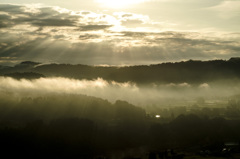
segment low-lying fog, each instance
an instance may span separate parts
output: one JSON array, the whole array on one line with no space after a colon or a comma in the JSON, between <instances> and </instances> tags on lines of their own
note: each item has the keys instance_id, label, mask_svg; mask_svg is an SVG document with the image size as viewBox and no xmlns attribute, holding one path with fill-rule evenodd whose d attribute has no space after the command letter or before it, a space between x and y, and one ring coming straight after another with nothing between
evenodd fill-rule
<instances>
[{"instance_id":1,"label":"low-lying fog","mask_svg":"<svg viewBox=\"0 0 240 159\"><path fill-rule=\"evenodd\" d=\"M193 101L200 97L205 99L210 100L226 99L234 95L240 94L240 80L224 81L220 81L213 83L204 83L196 85L192 85L187 83L183 83L177 84L172 83L161 85L153 84L146 86L137 86L136 84L129 82L123 83L119 83L112 81L106 81L100 78L93 80L79 80L57 77L59 78L43 78L32 80L28 80L24 79L18 80L12 78L6 77L0 77L0 90L2 98L6 98L10 97L12 101L13 100L18 99L22 97L34 97L45 96L48 94L81 94L91 96L99 97L107 100L111 102L115 102L117 100L124 100L130 103L141 106L152 104L163 105L167 105L182 102L186 102Z\"/></svg>"}]
</instances>

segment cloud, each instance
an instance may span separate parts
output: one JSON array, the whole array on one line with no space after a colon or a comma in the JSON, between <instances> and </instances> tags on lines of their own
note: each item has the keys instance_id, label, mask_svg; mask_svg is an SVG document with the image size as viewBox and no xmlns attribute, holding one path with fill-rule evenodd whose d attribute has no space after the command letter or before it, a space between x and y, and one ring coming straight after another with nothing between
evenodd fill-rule
<instances>
[{"instance_id":1,"label":"cloud","mask_svg":"<svg viewBox=\"0 0 240 159\"><path fill-rule=\"evenodd\" d=\"M129 17L133 16L133 14L127 13L120 16L124 17L122 18Z\"/></svg>"},{"instance_id":2,"label":"cloud","mask_svg":"<svg viewBox=\"0 0 240 159\"><path fill-rule=\"evenodd\" d=\"M209 89L210 88L209 84L205 83L202 84L198 87L200 88Z\"/></svg>"},{"instance_id":3,"label":"cloud","mask_svg":"<svg viewBox=\"0 0 240 159\"><path fill-rule=\"evenodd\" d=\"M126 83L108 82L100 78L91 81L85 80L77 80L65 78L42 78L34 80L17 80L10 78L0 77L1 84L0 87L1 92L10 92L18 96L42 96L48 94L56 93L63 94L82 94L94 96L103 98L109 100L113 102L119 98L125 97L124 94L128 93L133 94L139 90L134 84Z\"/></svg>"},{"instance_id":4,"label":"cloud","mask_svg":"<svg viewBox=\"0 0 240 159\"><path fill-rule=\"evenodd\" d=\"M92 34L82 34L84 35L80 35L79 38L79 39L84 40L93 39L97 39L101 37L100 35Z\"/></svg>"},{"instance_id":5,"label":"cloud","mask_svg":"<svg viewBox=\"0 0 240 159\"><path fill-rule=\"evenodd\" d=\"M115 12L114 14L120 21L122 25L122 26L131 27L136 27L134 28L143 27L149 27L154 26L154 22L151 20L150 19L148 16L144 15L131 13L121 12Z\"/></svg>"},{"instance_id":6,"label":"cloud","mask_svg":"<svg viewBox=\"0 0 240 159\"><path fill-rule=\"evenodd\" d=\"M24 11L23 6L18 5L6 4L1 4L0 7L0 11L5 12L7 12L13 14L20 14Z\"/></svg>"},{"instance_id":7,"label":"cloud","mask_svg":"<svg viewBox=\"0 0 240 159\"><path fill-rule=\"evenodd\" d=\"M9 24L11 21L11 25L5 25L5 27L13 27L19 25L23 25L38 26L42 27L47 26L77 26L77 22L79 17L64 13L59 12L55 9L50 7L46 8L33 8L25 6L6 5L0 4L1 11L2 11L0 15L1 20L4 20L1 23Z\"/></svg>"},{"instance_id":8,"label":"cloud","mask_svg":"<svg viewBox=\"0 0 240 159\"><path fill-rule=\"evenodd\" d=\"M75 26L75 23L73 21L66 19L44 19L40 20L37 20L31 23L34 25L41 26Z\"/></svg>"},{"instance_id":9,"label":"cloud","mask_svg":"<svg viewBox=\"0 0 240 159\"><path fill-rule=\"evenodd\" d=\"M93 31L102 30L112 27L112 25L87 25L83 26L80 26L80 30L83 31Z\"/></svg>"},{"instance_id":10,"label":"cloud","mask_svg":"<svg viewBox=\"0 0 240 159\"><path fill-rule=\"evenodd\" d=\"M131 37L135 37L142 38L147 35L153 35L151 33L143 32L138 32L124 31L126 32L121 32L122 34L122 36Z\"/></svg>"},{"instance_id":11,"label":"cloud","mask_svg":"<svg viewBox=\"0 0 240 159\"><path fill-rule=\"evenodd\" d=\"M197 99L198 97L202 97L208 100L214 100L217 98L222 99L222 97L228 97L239 93L240 81L235 81L234 86L224 85L227 83L232 81L225 81L217 83L212 83L210 84L204 83L198 86L193 86L187 83L182 83L178 84L174 83L163 85L158 85L154 84L151 86L146 87L144 86L138 86L135 84L130 82L120 83L113 81L107 81L100 78L93 80L78 80L66 78L59 77L55 78L43 78L32 80L18 80L6 77L0 77L0 94L11 94L13 98L22 97L37 97L42 96L42 97L53 94L65 94L63 95L72 94L81 94L98 97L109 100L109 101L114 103L117 100L124 100L136 105L142 105L144 106L153 104L160 105L177 104L174 102L180 102L184 101L188 102Z\"/></svg>"},{"instance_id":12,"label":"cloud","mask_svg":"<svg viewBox=\"0 0 240 159\"><path fill-rule=\"evenodd\" d=\"M218 15L222 18L227 19L232 18L236 17L234 18L239 18L240 16L240 1L238 0L225 0L223 1L219 4L215 6L207 8L210 10L217 12Z\"/></svg>"},{"instance_id":13,"label":"cloud","mask_svg":"<svg viewBox=\"0 0 240 159\"><path fill-rule=\"evenodd\" d=\"M46 7L26 5L19 6L15 5L12 5L0 4L1 14L0 13L0 18L6 22L13 21L14 25L21 25L26 24L35 26L46 27L59 27L63 26L76 27L80 27L84 30L93 30L98 29L96 30L105 29L110 27L112 26L108 22L104 17L106 18L106 15L98 14L94 14L96 13L86 11L80 12L76 12L61 8L57 7ZM101 24L101 23L105 23L106 24Z\"/></svg>"},{"instance_id":14,"label":"cloud","mask_svg":"<svg viewBox=\"0 0 240 159\"><path fill-rule=\"evenodd\" d=\"M0 14L0 28L7 28L13 26L11 25L15 25L10 21L11 17L11 16L4 14Z\"/></svg>"},{"instance_id":15,"label":"cloud","mask_svg":"<svg viewBox=\"0 0 240 159\"><path fill-rule=\"evenodd\" d=\"M144 23L142 22L144 21L137 19L133 20L128 20L122 21L122 25L126 26L130 26L133 27L138 26Z\"/></svg>"},{"instance_id":16,"label":"cloud","mask_svg":"<svg viewBox=\"0 0 240 159\"><path fill-rule=\"evenodd\" d=\"M204 60L215 59L228 59L234 56L239 56L240 44L240 34L234 33L216 33L216 34L200 32L155 31L153 28L158 26L146 15L137 14L126 12L117 12L112 15L103 14L99 14L89 11L73 11L57 7L51 7L28 5L20 5L0 4L1 11L0 16L0 63L11 63L26 60L33 60L41 62L76 63L95 65L100 65L104 64L111 65L124 65L147 64L157 63L169 61L178 61L192 59Z\"/></svg>"},{"instance_id":17,"label":"cloud","mask_svg":"<svg viewBox=\"0 0 240 159\"><path fill-rule=\"evenodd\" d=\"M223 39L212 40L197 38L191 38L191 33L182 34L180 35L176 33L165 33L159 34L142 32L138 33L132 32L123 32L122 35L114 37L110 35L105 40L97 41L104 38L101 36L107 36L101 34L79 33L78 38L77 36L78 41L74 43L65 39L65 35L57 34L59 33L48 34L43 37L34 38L34 40L31 39L33 35L25 36L27 35L17 36L16 34L2 33L0 39L1 48L0 57L10 60L12 58L18 59L19 61L24 60L32 60L42 62L48 62L71 63L77 64L78 63L96 65L104 64L115 65L149 64L167 61L176 61L192 59L199 59L199 60L220 58L224 59L228 59L233 56L238 56L239 50L239 42L233 41L227 41ZM24 42L20 40L24 38Z\"/></svg>"}]
</instances>

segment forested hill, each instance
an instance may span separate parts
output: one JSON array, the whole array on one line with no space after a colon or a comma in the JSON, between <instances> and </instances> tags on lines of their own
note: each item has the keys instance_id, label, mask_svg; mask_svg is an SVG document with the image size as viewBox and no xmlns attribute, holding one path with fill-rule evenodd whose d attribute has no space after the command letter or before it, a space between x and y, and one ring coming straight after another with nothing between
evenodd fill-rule
<instances>
[{"instance_id":1,"label":"forested hill","mask_svg":"<svg viewBox=\"0 0 240 159\"><path fill-rule=\"evenodd\" d=\"M159 64L153 65L149 65L127 66L123 67L109 66L111 67L96 66L63 64L42 64L34 62L26 61L12 67L8 67L0 66L0 75L9 76L16 78L28 78L49 77L65 77L79 79L87 79L89 80L98 78L102 78L106 80L113 80L119 82L125 82L129 81L134 82L138 84L155 83L181 83L185 82L192 83L196 83L209 82L224 79L240 79L240 57L238 57L227 60L198 61L193 60L189 60L184 62L166 63Z\"/></svg>"}]
</instances>

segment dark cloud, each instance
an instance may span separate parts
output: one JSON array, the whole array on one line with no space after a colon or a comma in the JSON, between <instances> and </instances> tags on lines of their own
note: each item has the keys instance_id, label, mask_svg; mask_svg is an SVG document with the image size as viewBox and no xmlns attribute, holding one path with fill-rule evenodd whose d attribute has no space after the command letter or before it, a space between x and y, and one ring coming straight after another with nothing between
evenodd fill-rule
<instances>
[{"instance_id":1,"label":"dark cloud","mask_svg":"<svg viewBox=\"0 0 240 159\"><path fill-rule=\"evenodd\" d=\"M69 12L62 12L62 13L59 11L58 11L51 7L44 7L46 8L42 8L38 9L41 11L38 13L34 13L33 16L34 14L34 18L44 19L48 18L61 19L68 19L74 21L78 20L78 19L83 17L79 15L73 15Z\"/></svg>"},{"instance_id":2,"label":"dark cloud","mask_svg":"<svg viewBox=\"0 0 240 159\"><path fill-rule=\"evenodd\" d=\"M89 20L81 20L85 15L87 19L88 18L87 16L93 13L87 11L81 12L81 15L73 14L69 11L69 12L64 11L62 12L52 7L34 8L36 11L27 10L27 7L23 6L7 5L0 4L1 11L6 14L0 14L0 28L4 28L22 24L28 24L33 26L46 27L60 27L64 26L71 27L76 27L80 28L81 31L85 31L104 30L109 28L113 25L109 25L105 24L106 25L99 24L96 20L98 17L90 17ZM99 17L102 20L101 18L106 18L106 15L99 15ZM10 16L14 14L14 19ZM15 15L17 13L20 15ZM103 21L100 22L103 23Z\"/></svg>"},{"instance_id":3,"label":"dark cloud","mask_svg":"<svg viewBox=\"0 0 240 159\"><path fill-rule=\"evenodd\" d=\"M60 13L52 8L53 7L42 7L44 8L39 8L39 12L34 15L35 16L39 18L46 18L50 16L50 17L53 16L58 16Z\"/></svg>"},{"instance_id":4,"label":"dark cloud","mask_svg":"<svg viewBox=\"0 0 240 159\"><path fill-rule=\"evenodd\" d=\"M11 17L11 16L4 14L0 14L0 28L6 28L11 26L15 23L13 23L10 21Z\"/></svg>"},{"instance_id":5,"label":"dark cloud","mask_svg":"<svg viewBox=\"0 0 240 159\"><path fill-rule=\"evenodd\" d=\"M196 38L194 35L197 33L190 33L170 32L163 32L159 33L145 32L121 32L123 37L130 37L136 39L141 39L152 44L158 44L175 46L180 48L191 47L203 47L202 50L207 49L218 50L222 49L226 49L234 51L234 50L238 50L239 46L233 46L236 41L228 40L209 40L201 38ZM156 38L153 38L149 39L148 36L152 36Z\"/></svg>"},{"instance_id":6,"label":"dark cloud","mask_svg":"<svg viewBox=\"0 0 240 159\"><path fill-rule=\"evenodd\" d=\"M0 27L8 27L21 24L28 24L42 27L47 26L77 26L77 23L80 17L81 16L71 15L67 13L61 13L57 11L50 7L44 8L40 8L38 12L34 12L23 10L27 8L22 6L9 5L5 5L1 4L0 7L2 12L6 13L6 14L15 15L13 19L11 16L4 15L4 14L0 15L1 22L0 23ZM15 14L19 14L19 16L16 16Z\"/></svg>"},{"instance_id":7,"label":"dark cloud","mask_svg":"<svg viewBox=\"0 0 240 159\"><path fill-rule=\"evenodd\" d=\"M100 35L92 34L83 34L85 35L81 35L80 34L79 39L84 40L92 39L96 39L102 37Z\"/></svg>"},{"instance_id":8,"label":"dark cloud","mask_svg":"<svg viewBox=\"0 0 240 159\"><path fill-rule=\"evenodd\" d=\"M76 26L76 23L75 22L68 19L49 19L51 18L47 19L35 20L31 23L34 25L41 26Z\"/></svg>"},{"instance_id":9,"label":"dark cloud","mask_svg":"<svg viewBox=\"0 0 240 159\"><path fill-rule=\"evenodd\" d=\"M56 35L52 37L55 39L64 39L66 37L63 35Z\"/></svg>"},{"instance_id":10,"label":"dark cloud","mask_svg":"<svg viewBox=\"0 0 240 159\"><path fill-rule=\"evenodd\" d=\"M120 32L123 34L119 36L133 37L141 37L141 38L147 35L149 35L149 33L145 32Z\"/></svg>"},{"instance_id":11,"label":"dark cloud","mask_svg":"<svg viewBox=\"0 0 240 159\"><path fill-rule=\"evenodd\" d=\"M197 39L181 38L174 37L170 38L166 38L164 37L162 38L157 38L153 40L150 41L153 42L164 42L162 41L173 43L173 44L186 45L187 43L188 47L190 44L191 46L202 45L206 46L209 45L214 46L216 45L214 41L212 41L201 39ZM184 47L183 45L182 47Z\"/></svg>"},{"instance_id":12,"label":"dark cloud","mask_svg":"<svg viewBox=\"0 0 240 159\"><path fill-rule=\"evenodd\" d=\"M194 33L184 33L171 31L168 31L159 33L156 34L162 36L167 37L182 38L186 37L187 35L191 35Z\"/></svg>"},{"instance_id":13,"label":"dark cloud","mask_svg":"<svg viewBox=\"0 0 240 159\"><path fill-rule=\"evenodd\" d=\"M184 38L188 35L190 35L193 33L183 33L170 31L162 32L158 33L160 32L139 32L129 31L125 31L120 33L123 34L118 36L129 37L142 38L148 36L152 36L157 37L155 38L154 38L155 40L158 37L171 38Z\"/></svg>"},{"instance_id":14,"label":"dark cloud","mask_svg":"<svg viewBox=\"0 0 240 159\"><path fill-rule=\"evenodd\" d=\"M107 29L113 26L111 25L83 25L85 26L81 26L80 29L82 31L89 31L102 30Z\"/></svg>"},{"instance_id":15,"label":"dark cloud","mask_svg":"<svg viewBox=\"0 0 240 159\"><path fill-rule=\"evenodd\" d=\"M24 11L24 7L22 6L17 5L5 4L0 4L0 11L2 12L6 12L14 14L20 14Z\"/></svg>"}]
</instances>

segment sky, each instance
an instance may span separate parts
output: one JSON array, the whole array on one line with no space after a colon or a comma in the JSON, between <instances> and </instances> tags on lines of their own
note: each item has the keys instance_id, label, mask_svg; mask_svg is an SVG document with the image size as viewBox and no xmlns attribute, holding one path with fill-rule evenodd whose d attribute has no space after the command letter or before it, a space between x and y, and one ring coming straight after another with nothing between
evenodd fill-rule
<instances>
[{"instance_id":1,"label":"sky","mask_svg":"<svg viewBox=\"0 0 240 159\"><path fill-rule=\"evenodd\" d=\"M0 65L12 65L24 61L33 61L45 63L62 63L96 65L134 65L151 64L189 60L189 59L198 60L228 59L232 57L240 56L240 0L123 0L119 1L111 0L70 0L66 1L54 0L0 0Z\"/></svg>"}]
</instances>

